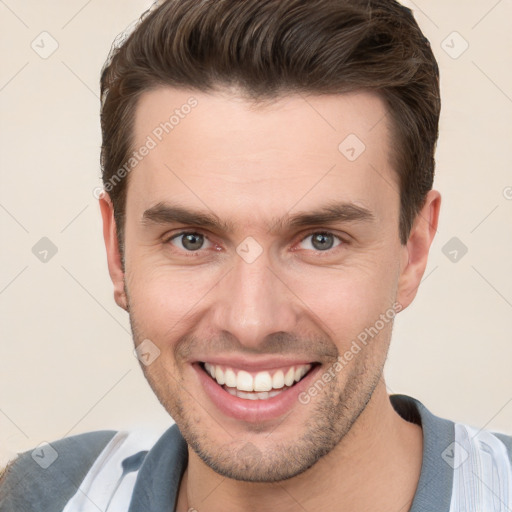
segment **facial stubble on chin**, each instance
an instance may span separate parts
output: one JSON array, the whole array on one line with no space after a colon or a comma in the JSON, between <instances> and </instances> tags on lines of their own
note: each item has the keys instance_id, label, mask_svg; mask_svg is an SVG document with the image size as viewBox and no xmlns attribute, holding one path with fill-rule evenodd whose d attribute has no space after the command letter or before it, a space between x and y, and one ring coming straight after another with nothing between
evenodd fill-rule
<instances>
[{"instance_id":1,"label":"facial stubble on chin","mask_svg":"<svg viewBox=\"0 0 512 512\"><path fill-rule=\"evenodd\" d=\"M248 439L259 428L247 429L249 435L239 434L228 443L217 446L210 436L212 429L221 428L218 422L208 417L206 411L186 389L186 384L178 375L172 374L162 363L153 368L141 364L144 375L161 404L177 424L185 440L203 462L215 472L225 477L246 482L279 482L301 474L313 466L336 447L348 433L368 404L381 378L384 364L371 364L371 355L343 368L342 372L350 371L343 387L338 376L324 386L320 392L307 404L296 403L293 409L273 431L266 433L264 428L261 435L269 440L266 446L258 447ZM289 434L282 437L288 441L275 441L279 434L292 424L296 411L309 406L310 412L300 434L294 438ZM134 314L133 308L129 306L128 311L135 345L140 344L144 338ZM194 410L206 417L194 416ZM295 425L290 431L298 432ZM207 425L209 419L212 426Z\"/></svg>"},{"instance_id":2,"label":"facial stubble on chin","mask_svg":"<svg viewBox=\"0 0 512 512\"><path fill-rule=\"evenodd\" d=\"M293 410L275 430L266 434L271 443L266 448L260 449L247 439L242 436L228 445L214 447L205 430L200 428L201 423L196 423L183 414L176 422L183 425L183 434L188 443L205 464L222 476L240 481L266 483L277 482L289 479L306 471L328 454L343 440L368 404L375 389L382 375L376 373L371 380L364 376L366 386L362 386L359 378L350 381L342 392L338 391L334 381L322 389L322 394L306 405L297 402ZM312 406L308 421L304 425L302 434L295 438L289 434L285 437L289 442L272 442L277 436L280 429L286 428L287 423L292 422L295 408ZM181 402L179 406L180 413L185 412ZM297 428L293 427L292 432L297 432Z\"/></svg>"}]
</instances>

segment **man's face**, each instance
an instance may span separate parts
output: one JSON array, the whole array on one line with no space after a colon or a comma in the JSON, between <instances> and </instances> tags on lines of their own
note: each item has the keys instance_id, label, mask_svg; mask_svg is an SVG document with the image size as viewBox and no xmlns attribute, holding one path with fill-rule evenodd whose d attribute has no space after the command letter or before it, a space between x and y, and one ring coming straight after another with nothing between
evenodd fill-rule
<instances>
[{"instance_id":1,"label":"man's face","mask_svg":"<svg viewBox=\"0 0 512 512\"><path fill-rule=\"evenodd\" d=\"M177 423L186 440L210 467L231 478L258 481L280 480L301 473L335 447L363 411L381 377L391 334L393 305L407 306L407 300L399 292L399 276L408 259L399 240L399 185L388 160L393 147L383 101L369 93L323 96L289 96L269 105L257 107L229 93L206 94L165 88L144 94L136 110L134 148L141 148L151 138L157 143L130 174L127 195L125 237L125 287L136 346L148 339L161 354L143 370L155 394ZM165 208L178 208L213 218L216 223L203 224L198 220L173 220L174 212ZM189 112L167 133L154 130L177 110ZM344 356L356 340L360 349L348 362ZM192 96L198 101L194 109L181 109ZM265 391L247 392L254 385ZM208 374L213 370L221 385ZM327 216L306 217L321 212Z\"/></svg>"}]
</instances>

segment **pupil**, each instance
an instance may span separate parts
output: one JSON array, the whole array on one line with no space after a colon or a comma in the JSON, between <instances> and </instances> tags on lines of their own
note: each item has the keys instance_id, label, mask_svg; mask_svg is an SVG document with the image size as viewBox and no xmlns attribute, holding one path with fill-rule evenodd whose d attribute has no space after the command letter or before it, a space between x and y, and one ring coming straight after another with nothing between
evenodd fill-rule
<instances>
[{"instance_id":1,"label":"pupil","mask_svg":"<svg viewBox=\"0 0 512 512\"><path fill-rule=\"evenodd\" d=\"M331 235L319 233L313 237L312 242L314 247L321 250L326 250L330 249L333 245L333 238Z\"/></svg>"},{"instance_id":2,"label":"pupil","mask_svg":"<svg viewBox=\"0 0 512 512\"><path fill-rule=\"evenodd\" d=\"M183 238L183 245L186 249L191 250L193 251L201 248L203 242L202 237L202 235L196 234L190 233L192 234L186 234Z\"/></svg>"}]
</instances>

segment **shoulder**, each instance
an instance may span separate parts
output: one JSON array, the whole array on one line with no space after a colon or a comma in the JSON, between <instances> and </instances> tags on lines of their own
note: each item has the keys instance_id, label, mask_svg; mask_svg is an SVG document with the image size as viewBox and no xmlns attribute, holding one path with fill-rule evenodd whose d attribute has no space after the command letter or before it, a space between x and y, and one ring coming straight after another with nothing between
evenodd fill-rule
<instances>
[{"instance_id":1,"label":"shoulder","mask_svg":"<svg viewBox=\"0 0 512 512\"><path fill-rule=\"evenodd\" d=\"M503 434L503 433L492 432L492 434L502 442L505 447L509 457L511 463L512 465L512 435Z\"/></svg>"},{"instance_id":2,"label":"shoulder","mask_svg":"<svg viewBox=\"0 0 512 512\"><path fill-rule=\"evenodd\" d=\"M438 417L431 412L419 400L403 395L391 395L390 399L395 410L406 420L421 425L423 432L423 458L420 479L411 511L417 512L427 510L450 510L450 512L466 512L470 510L501 510L499 504L512 502L512 436L477 428L470 425Z\"/></svg>"},{"instance_id":3,"label":"shoulder","mask_svg":"<svg viewBox=\"0 0 512 512\"><path fill-rule=\"evenodd\" d=\"M118 431L103 430L81 434L42 444L34 449L19 454L4 470L0 477L0 509L4 512L23 510L25 512L49 510L61 510L70 498L77 490L93 463Z\"/></svg>"},{"instance_id":4,"label":"shoulder","mask_svg":"<svg viewBox=\"0 0 512 512\"><path fill-rule=\"evenodd\" d=\"M477 457L483 457L495 464L497 469L507 470L512 473L512 436L505 434L477 428L470 425L459 423L455 423L454 427L455 431L455 441L460 452L461 460L461 464L472 456Z\"/></svg>"},{"instance_id":5,"label":"shoulder","mask_svg":"<svg viewBox=\"0 0 512 512\"><path fill-rule=\"evenodd\" d=\"M459 453L461 466L467 460L478 466L478 469L482 476L486 476L486 470L492 473L497 471L509 477L508 484L512 486L512 436L505 434L477 428L466 424L455 423L455 440Z\"/></svg>"},{"instance_id":6,"label":"shoulder","mask_svg":"<svg viewBox=\"0 0 512 512\"><path fill-rule=\"evenodd\" d=\"M456 423L452 462L454 471L454 478L451 510L457 511L468 510L501 510L500 503L510 503L512 499L512 437L507 435L476 428L465 424Z\"/></svg>"}]
</instances>

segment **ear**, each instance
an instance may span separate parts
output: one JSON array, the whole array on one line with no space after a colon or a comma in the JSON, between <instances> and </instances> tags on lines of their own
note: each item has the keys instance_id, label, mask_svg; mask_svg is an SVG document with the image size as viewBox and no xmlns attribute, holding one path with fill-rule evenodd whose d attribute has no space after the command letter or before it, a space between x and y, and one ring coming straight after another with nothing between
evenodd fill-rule
<instances>
[{"instance_id":1,"label":"ear","mask_svg":"<svg viewBox=\"0 0 512 512\"><path fill-rule=\"evenodd\" d=\"M427 195L423 208L417 215L412 228L406 245L402 247L401 269L398 286L397 300L404 310L412 301L415 297L427 264L429 250L437 229L441 200L441 196L439 192L435 190L431 190Z\"/></svg>"},{"instance_id":2,"label":"ear","mask_svg":"<svg viewBox=\"0 0 512 512\"><path fill-rule=\"evenodd\" d=\"M127 299L124 284L124 273L118 244L116 224L115 222L113 205L109 195L104 191L99 199L99 203L103 222L103 234L107 255L109 273L114 286L114 299L119 306L128 312Z\"/></svg>"}]
</instances>

